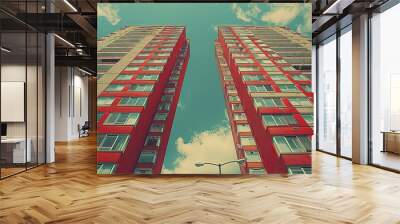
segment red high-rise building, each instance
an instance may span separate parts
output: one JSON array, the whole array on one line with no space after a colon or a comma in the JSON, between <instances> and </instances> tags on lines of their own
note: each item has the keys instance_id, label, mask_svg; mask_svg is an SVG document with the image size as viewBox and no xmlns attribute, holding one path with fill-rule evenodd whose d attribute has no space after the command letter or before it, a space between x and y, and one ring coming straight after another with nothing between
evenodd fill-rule
<instances>
[{"instance_id":1,"label":"red high-rise building","mask_svg":"<svg viewBox=\"0 0 400 224\"><path fill-rule=\"evenodd\" d=\"M313 94L311 90L311 41L285 27L235 26L224 26L218 28L218 38L215 43L217 60L226 101L227 109L238 158L246 158L246 165L241 167L241 172L253 174L272 173L311 173L311 139L313 132Z\"/></svg>"},{"instance_id":2,"label":"red high-rise building","mask_svg":"<svg viewBox=\"0 0 400 224\"><path fill-rule=\"evenodd\" d=\"M98 85L97 96L98 110L97 116L98 122L97 135L97 174L127 173L148 174L157 174L161 172L171 129L184 78L186 68L189 58L189 43L186 37L185 28L181 26L130 26L117 31L98 41Z\"/></svg>"}]
</instances>

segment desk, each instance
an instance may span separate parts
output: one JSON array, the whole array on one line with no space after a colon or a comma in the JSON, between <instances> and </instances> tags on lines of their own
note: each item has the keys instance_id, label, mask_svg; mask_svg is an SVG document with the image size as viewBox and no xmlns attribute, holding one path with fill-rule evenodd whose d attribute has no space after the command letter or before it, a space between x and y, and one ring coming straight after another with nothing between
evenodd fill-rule
<instances>
[{"instance_id":1,"label":"desk","mask_svg":"<svg viewBox=\"0 0 400 224\"><path fill-rule=\"evenodd\" d=\"M400 154L400 131L389 131L387 132L382 132L383 134L383 151L381 152L390 152L398 154Z\"/></svg>"},{"instance_id":2,"label":"desk","mask_svg":"<svg viewBox=\"0 0 400 224\"><path fill-rule=\"evenodd\" d=\"M1 144L2 150L1 154L2 158L3 159L8 163L17 163L15 164L22 163L31 162L31 140L29 137L27 140L28 143L25 152L25 138L4 138L6 139L1 139Z\"/></svg>"}]
</instances>

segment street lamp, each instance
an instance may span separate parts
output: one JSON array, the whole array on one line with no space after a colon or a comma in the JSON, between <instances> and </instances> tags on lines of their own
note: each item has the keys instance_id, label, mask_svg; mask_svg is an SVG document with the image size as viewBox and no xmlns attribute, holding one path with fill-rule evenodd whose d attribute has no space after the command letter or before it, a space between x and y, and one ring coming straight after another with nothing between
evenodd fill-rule
<instances>
[{"instance_id":1,"label":"street lamp","mask_svg":"<svg viewBox=\"0 0 400 224\"><path fill-rule=\"evenodd\" d=\"M211 165L218 166L219 170L219 173L221 176L222 172L222 166L226 165L227 164L234 163L238 163L239 165L243 165L246 161L246 159L238 159L240 160L235 160L223 163L217 163L203 162L199 162L195 163L196 168L197 167L201 167L205 165Z\"/></svg>"}]
</instances>

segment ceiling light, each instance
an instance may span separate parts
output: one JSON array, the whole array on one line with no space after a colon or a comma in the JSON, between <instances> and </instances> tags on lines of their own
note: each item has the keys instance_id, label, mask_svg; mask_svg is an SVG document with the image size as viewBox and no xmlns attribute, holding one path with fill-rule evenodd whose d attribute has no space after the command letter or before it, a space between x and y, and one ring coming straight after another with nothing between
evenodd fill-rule
<instances>
[{"instance_id":1,"label":"ceiling light","mask_svg":"<svg viewBox=\"0 0 400 224\"><path fill-rule=\"evenodd\" d=\"M78 10L67 0L63 0L65 4L67 4L74 12L78 12Z\"/></svg>"},{"instance_id":2,"label":"ceiling light","mask_svg":"<svg viewBox=\"0 0 400 224\"><path fill-rule=\"evenodd\" d=\"M6 48L2 47L0 48L2 52L3 51L7 53L10 53L12 51Z\"/></svg>"},{"instance_id":3,"label":"ceiling light","mask_svg":"<svg viewBox=\"0 0 400 224\"><path fill-rule=\"evenodd\" d=\"M75 48L75 45L74 45L70 42L60 36L56 34L54 34L55 36L56 37L60 40L62 41L66 44L74 48Z\"/></svg>"}]
</instances>

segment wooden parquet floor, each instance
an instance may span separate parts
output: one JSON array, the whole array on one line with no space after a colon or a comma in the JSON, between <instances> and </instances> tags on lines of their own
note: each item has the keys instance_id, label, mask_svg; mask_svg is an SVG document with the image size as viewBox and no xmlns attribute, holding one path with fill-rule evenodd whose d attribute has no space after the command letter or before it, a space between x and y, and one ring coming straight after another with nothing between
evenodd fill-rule
<instances>
[{"instance_id":1,"label":"wooden parquet floor","mask_svg":"<svg viewBox=\"0 0 400 224\"><path fill-rule=\"evenodd\" d=\"M91 137L67 144L57 144L57 163L40 167L7 179L0 181L0 223L153 223L177 224L182 223L343 223L370 223L377 224L400 223L400 175L368 166L351 165L351 162L318 152L313 155L314 174L310 176L303 175L287 177L271 175L262 177L238 176L176 176L144 177L124 176L100 177L95 174L95 138Z\"/></svg>"}]
</instances>

